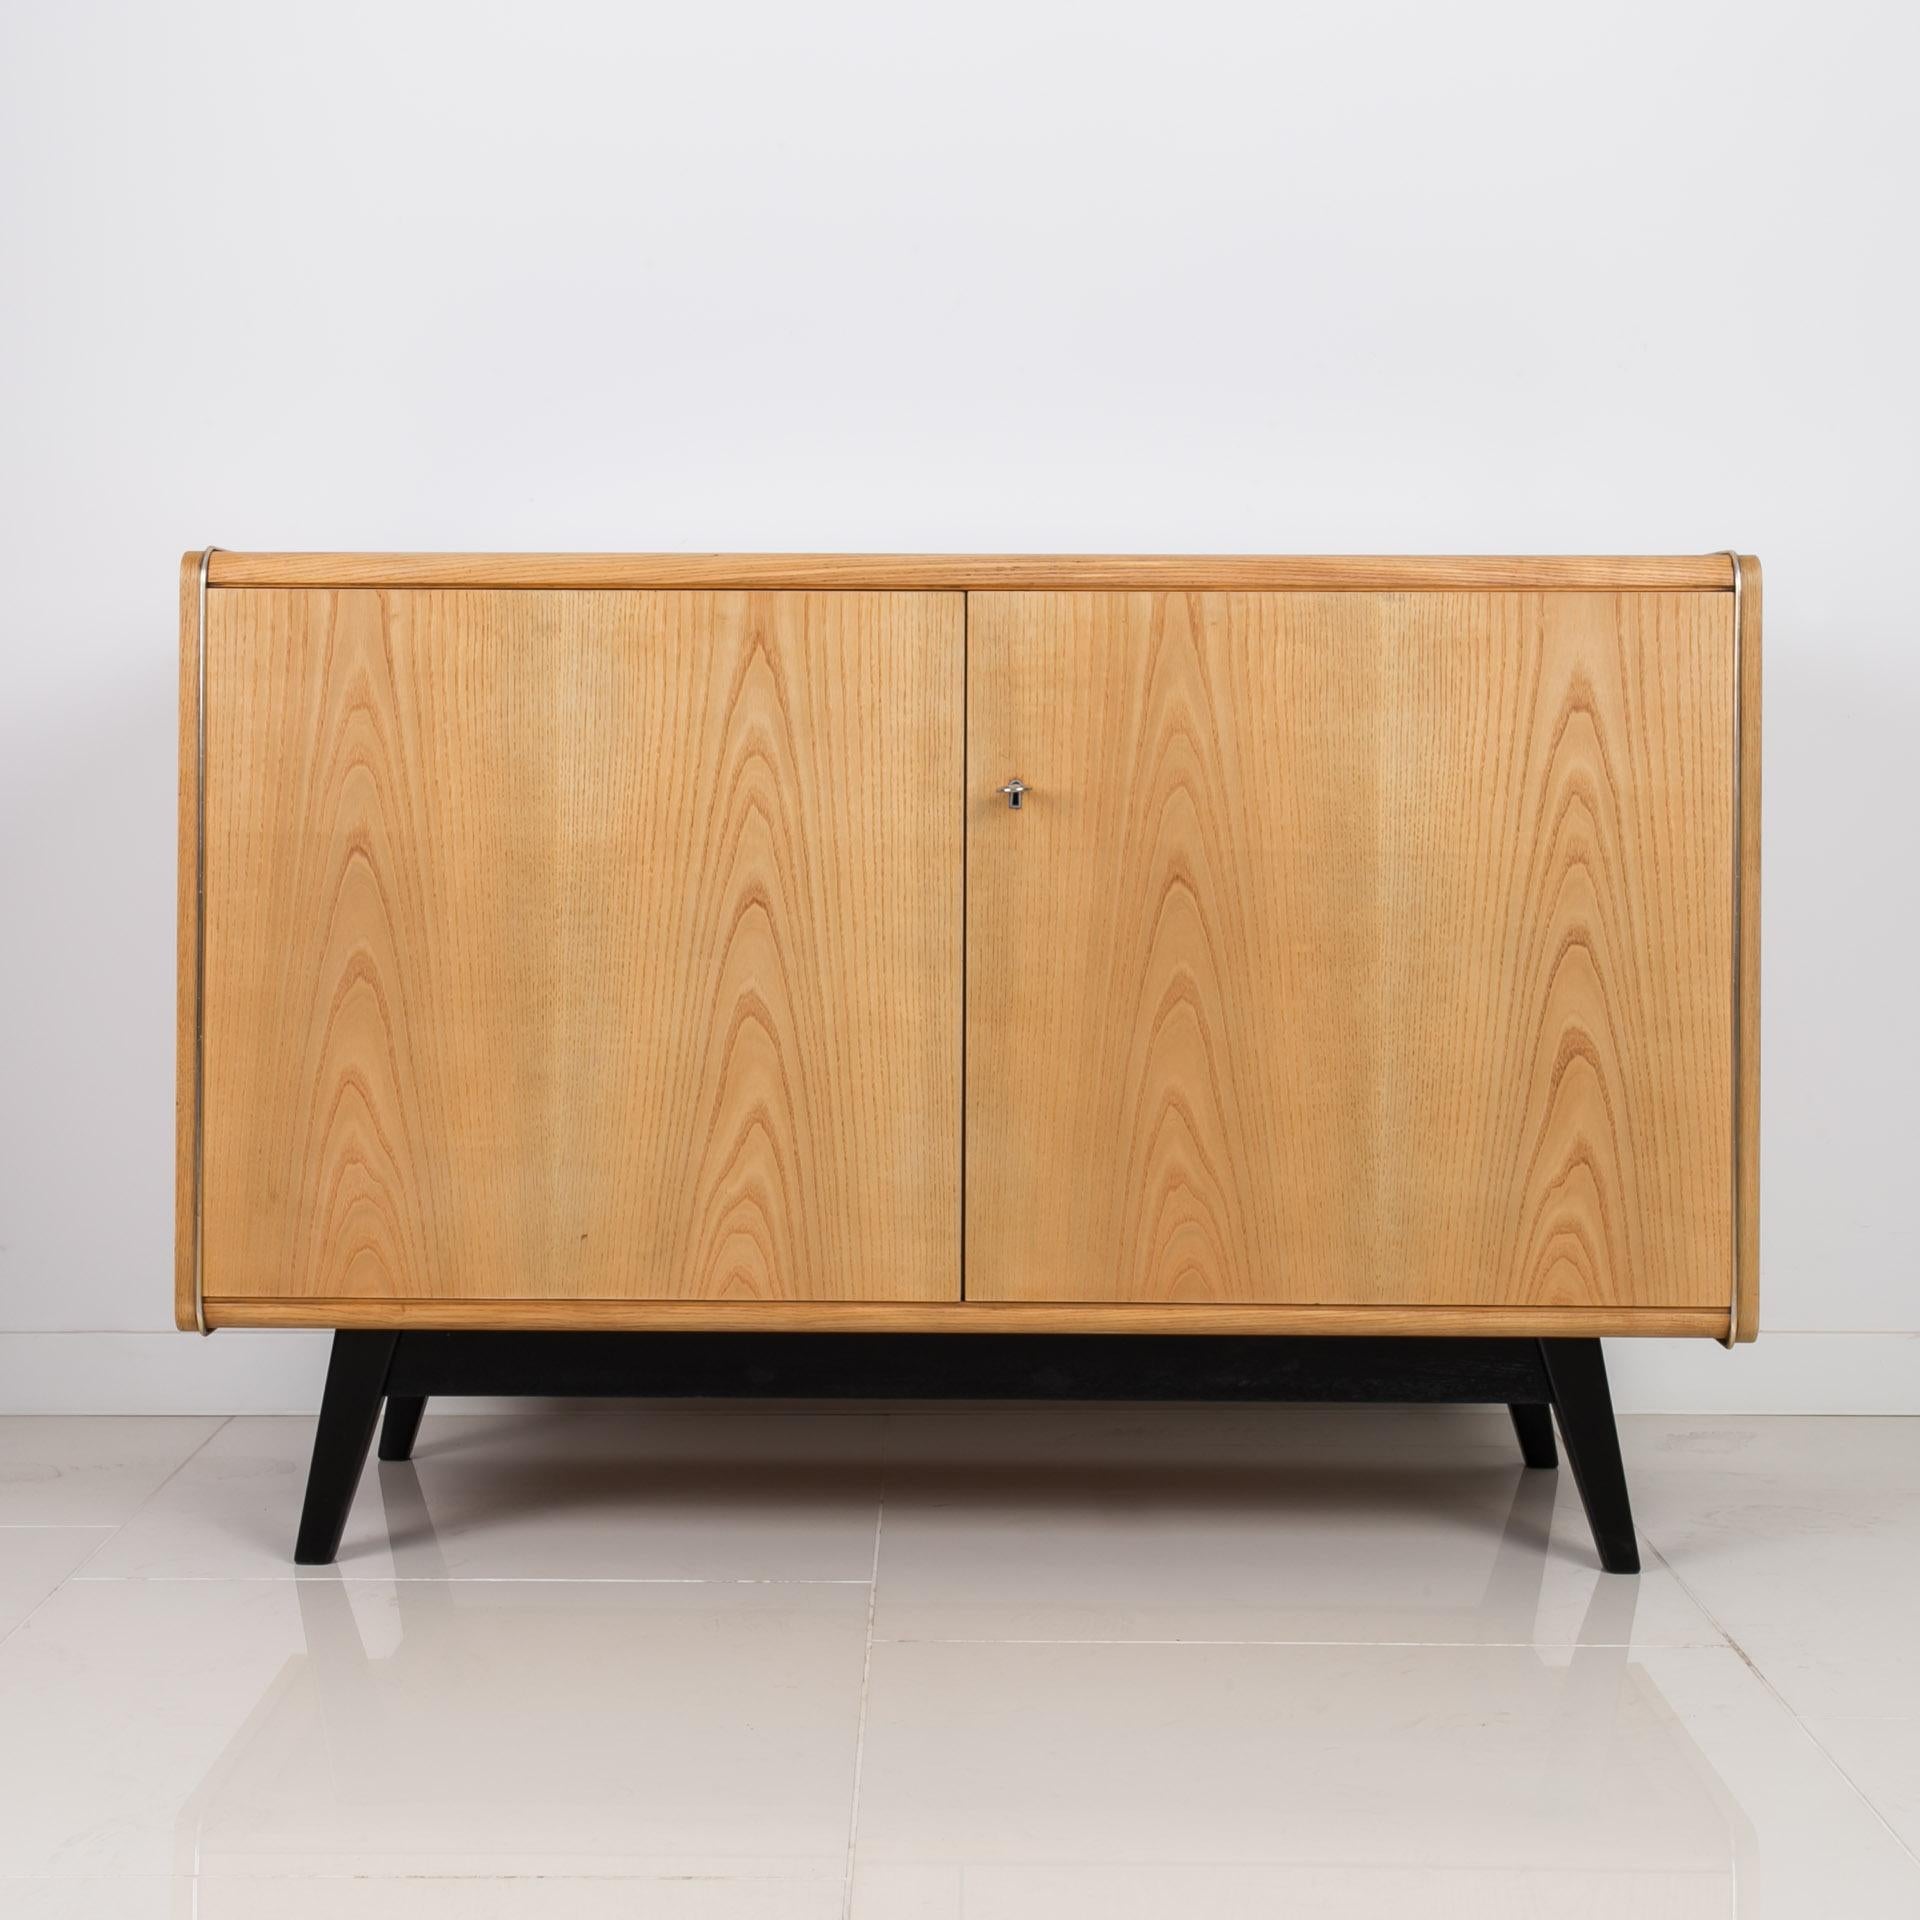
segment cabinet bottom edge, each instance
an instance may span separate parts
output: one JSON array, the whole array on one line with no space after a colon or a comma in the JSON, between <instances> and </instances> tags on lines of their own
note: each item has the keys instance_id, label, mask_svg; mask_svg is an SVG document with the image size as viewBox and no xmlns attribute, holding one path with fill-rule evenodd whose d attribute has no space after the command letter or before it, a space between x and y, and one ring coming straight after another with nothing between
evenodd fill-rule
<instances>
[{"instance_id":1,"label":"cabinet bottom edge","mask_svg":"<svg viewBox=\"0 0 1920 1920\"><path fill-rule=\"evenodd\" d=\"M1558 1337L1729 1337L1727 1308L1342 1305L1271 1303L1206 1304L956 1301L734 1301L589 1299L397 1301L393 1300L231 1296L206 1300L207 1324L219 1328L405 1328L442 1330L908 1332L1231 1333Z\"/></svg>"}]
</instances>

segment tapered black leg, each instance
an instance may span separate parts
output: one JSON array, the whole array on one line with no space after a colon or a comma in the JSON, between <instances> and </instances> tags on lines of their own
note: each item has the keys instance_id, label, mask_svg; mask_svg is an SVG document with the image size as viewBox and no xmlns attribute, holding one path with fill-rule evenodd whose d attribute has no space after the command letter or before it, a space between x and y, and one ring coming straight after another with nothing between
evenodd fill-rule
<instances>
[{"instance_id":1,"label":"tapered black leg","mask_svg":"<svg viewBox=\"0 0 1920 1920\"><path fill-rule=\"evenodd\" d=\"M1525 1464L1528 1468L1553 1469L1559 1464L1553 1433L1552 1413L1547 1405L1515 1403L1509 1406L1509 1411Z\"/></svg>"},{"instance_id":2,"label":"tapered black leg","mask_svg":"<svg viewBox=\"0 0 1920 1920\"><path fill-rule=\"evenodd\" d=\"M410 1459L427 1403L426 1396L388 1396L378 1448L378 1458L388 1461L404 1461Z\"/></svg>"},{"instance_id":3,"label":"tapered black leg","mask_svg":"<svg viewBox=\"0 0 1920 1920\"><path fill-rule=\"evenodd\" d=\"M348 1513L372 1441L398 1333L389 1331L341 1330L335 1333L295 1552L296 1564L328 1565L336 1558Z\"/></svg>"},{"instance_id":4,"label":"tapered black leg","mask_svg":"<svg viewBox=\"0 0 1920 1920\"><path fill-rule=\"evenodd\" d=\"M1638 1573L1640 1563L1623 1463L1599 1339L1542 1339L1539 1345L1551 1388L1562 1441L1594 1537L1602 1567L1611 1573Z\"/></svg>"}]
</instances>

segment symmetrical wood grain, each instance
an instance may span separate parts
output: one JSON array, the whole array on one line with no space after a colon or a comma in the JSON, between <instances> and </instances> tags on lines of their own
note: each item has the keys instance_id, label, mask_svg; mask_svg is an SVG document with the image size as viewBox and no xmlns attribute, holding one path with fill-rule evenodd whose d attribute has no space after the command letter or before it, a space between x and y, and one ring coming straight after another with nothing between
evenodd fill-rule
<instances>
[{"instance_id":1,"label":"symmetrical wood grain","mask_svg":"<svg viewBox=\"0 0 1920 1920\"><path fill-rule=\"evenodd\" d=\"M957 1300L963 606L956 595L222 590L209 596L205 1265L208 1300L240 1299L481 1302L696 1297L733 1300Z\"/></svg>"},{"instance_id":2,"label":"symmetrical wood grain","mask_svg":"<svg viewBox=\"0 0 1920 1920\"><path fill-rule=\"evenodd\" d=\"M973 594L969 614L968 1300L1288 1303L1537 1309L1717 1308L1724 1329L1731 1269L1731 595L1437 592L1416 594ZM1015 774L1033 789L1018 813L992 791Z\"/></svg>"},{"instance_id":3,"label":"symmetrical wood grain","mask_svg":"<svg viewBox=\"0 0 1920 1920\"><path fill-rule=\"evenodd\" d=\"M646 554L282 554L219 552L210 577L215 586L330 586L639 589L684 588L1003 590L1476 590L1728 590L1732 571L1726 553L1693 556L1387 556Z\"/></svg>"}]
</instances>

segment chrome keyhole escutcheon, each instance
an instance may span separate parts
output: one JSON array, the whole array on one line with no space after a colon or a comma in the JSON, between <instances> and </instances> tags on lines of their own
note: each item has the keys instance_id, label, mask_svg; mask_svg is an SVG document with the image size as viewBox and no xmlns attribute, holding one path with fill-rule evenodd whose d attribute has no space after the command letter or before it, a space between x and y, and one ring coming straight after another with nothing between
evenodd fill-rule
<instances>
[{"instance_id":1,"label":"chrome keyhole escutcheon","mask_svg":"<svg viewBox=\"0 0 1920 1920\"><path fill-rule=\"evenodd\" d=\"M1007 797L1010 809L1019 810L1022 805L1023 797L1029 790L1026 784L1016 776L996 790Z\"/></svg>"}]
</instances>

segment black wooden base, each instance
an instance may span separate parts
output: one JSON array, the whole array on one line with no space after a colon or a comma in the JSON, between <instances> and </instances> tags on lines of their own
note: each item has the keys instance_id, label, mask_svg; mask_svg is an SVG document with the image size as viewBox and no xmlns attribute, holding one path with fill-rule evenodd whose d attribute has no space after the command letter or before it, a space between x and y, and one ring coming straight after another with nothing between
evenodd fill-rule
<instances>
[{"instance_id":1,"label":"black wooden base","mask_svg":"<svg viewBox=\"0 0 1920 1920\"><path fill-rule=\"evenodd\" d=\"M1596 1339L1347 1338L1177 1335L390 1332L341 1330L335 1336L294 1559L305 1566L332 1562L385 1399L380 1458L407 1460L430 1395L498 1396L1059 1399L1167 1401L1506 1403L1528 1467L1556 1466L1551 1407L1605 1570L1637 1573L1639 1560L1600 1341Z\"/></svg>"}]
</instances>

